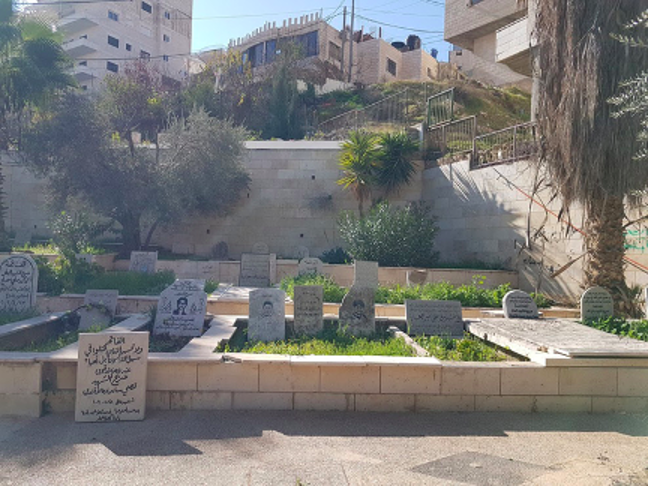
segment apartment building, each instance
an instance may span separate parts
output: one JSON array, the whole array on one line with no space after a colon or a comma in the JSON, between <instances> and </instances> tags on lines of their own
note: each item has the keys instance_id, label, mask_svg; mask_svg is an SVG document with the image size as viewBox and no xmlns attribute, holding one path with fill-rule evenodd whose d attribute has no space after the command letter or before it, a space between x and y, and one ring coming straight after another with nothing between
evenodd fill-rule
<instances>
[{"instance_id":1,"label":"apartment building","mask_svg":"<svg viewBox=\"0 0 648 486\"><path fill-rule=\"evenodd\" d=\"M531 87L532 66L531 57L532 33L535 8L534 0L446 0L445 17L445 40L455 46L450 54L450 62L456 64L467 76L495 85L509 85L513 84Z\"/></svg>"},{"instance_id":2,"label":"apartment building","mask_svg":"<svg viewBox=\"0 0 648 486\"><path fill-rule=\"evenodd\" d=\"M188 74L187 60L191 49L193 0L136 0L120 2L92 1L64 3L55 3L50 0L38 0L39 5L33 6L34 10L48 15L65 37L63 47L75 62L74 73L81 89L88 90L98 89L107 73L120 73L129 61L144 59L151 63L162 76L163 81L172 84L182 81Z\"/></svg>"},{"instance_id":3,"label":"apartment building","mask_svg":"<svg viewBox=\"0 0 648 486\"><path fill-rule=\"evenodd\" d=\"M317 13L298 18L285 20L278 26L276 22L266 24L245 37L232 40L227 47L241 52L244 62L250 62L253 69L259 69L272 63L280 50L282 41L291 41L302 47L305 65L310 65L320 70L322 75L329 80L348 81L351 70L350 82L368 85L400 80L424 81L438 78L439 64L436 59L420 47L420 41L389 43L379 37L358 31L351 36L349 30L340 31L331 26ZM353 58L350 64L351 54Z\"/></svg>"}]
</instances>

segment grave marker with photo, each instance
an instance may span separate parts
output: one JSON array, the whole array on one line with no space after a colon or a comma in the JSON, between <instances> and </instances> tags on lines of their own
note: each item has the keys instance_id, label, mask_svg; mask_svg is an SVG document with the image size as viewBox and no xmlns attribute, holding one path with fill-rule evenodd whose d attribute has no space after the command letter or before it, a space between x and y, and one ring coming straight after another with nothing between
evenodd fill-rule
<instances>
[{"instance_id":1,"label":"grave marker with photo","mask_svg":"<svg viewBox=\"0 0 648 486\"><path fill-rule=\"evenodd\" d=\"M207 295L204 290L205 280L179 279L161 293L158 304L154 328L154 334L166 334L177 337L181 336L198 337L202 335L206 311Z\"/></svg>"}]
</instances>

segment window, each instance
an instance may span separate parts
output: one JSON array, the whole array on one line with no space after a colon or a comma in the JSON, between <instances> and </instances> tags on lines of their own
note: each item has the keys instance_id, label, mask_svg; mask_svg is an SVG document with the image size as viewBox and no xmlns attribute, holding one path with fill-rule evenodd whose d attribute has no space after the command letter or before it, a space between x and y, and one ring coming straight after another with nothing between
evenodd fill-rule
<instances>
[{"instance_id":1,"label":"window","mask_svg":"<svg viewBox=\"0 0 648 486\"><path fill-rule=\"evenodd\" d=\"M171 16L170 12L166 11L164 13L164 18L168 20L172 19L171 18Z\"/></svg>"},{"instance_id":2,"label":"window","mask_svg":"<svg viewBox=\"0 0 648 486\"><path fill-rule=\"evenodd\" d=\"M268 40L265 45L265 63L267 64L271 63L275 60L277 53L277 40Z\"/></svg>"},{"instance_id":3,"label":"window","mask_svg":"<svg viewBox=\"0 0 648 486\"><path fill-rule=\"evenodd\" d=\"M248 52L248 58L250 63L253 68L263 64L264 60L264 43L260 43L248 49L247 54Z\"/></svg>"},{"instance_id":4,"label":"window","mask_svg":"<svg viewBox=\"0 0 648 486\"><path fill-rule=\"evenodd\" d=\"M141 50L140 53L140 58L144 60L150 60L150 53L147 52L143 50Z\"/></svg>"},{"instance_id":5,"label":"window","mask_svg":"<svg viewBox=\"0 0 648 486\"><path fill-rule=\"evenodd\" d=\"M397 72L397 64L392 60L388 58L387 59L387 72L388 72L394 76L396 76Z\"/></svg>"},{"instance_id":6,"label":"window","mask_svg":"<svg viewBox=\"0 0 648 486\"><path fill-rule=\"evenodd\" d=\"M305 57L317 56L319 53L319 49L318 32L314 31L303 35L297 36L296 43L301 46L303 50L302 53Z\"/></svg>"},{"instance_id":7,"label":"window","mask_svg":"<svg viewBox=\"0 0 648 486\"><path fill-rule=\"evenodd\" d=\"M108 38L108 44L116 48L119 48L119 40L116 38L109 35Z\"/></svg>"},{"instance_id":8,"label":"window","mask_svg":"<svg viewBox=\"0 0 648 486\"><path fill-rule=\"evenodd\" d=\"M125 47L127 51L132 51L132 45L128 43L127 44L126 42Z\"/></svg>"},{"instance_id":9,"label":"window","mask_svg":"<svg viewBox=\"0 0 648 486\"><path fill-rule=\"evenodd\" d=\"M82 85L81 88L82 91L87 91L88 87L87 85Z\"/></svg>"},{"instance_id":10,"label":"window","mask_svg":"<svg viewBox=\"0 0 648 486\"><path fill-rule=\"evenodd\" d=\"M119 14L113 11L109 10L108 13L108 18L114 21L119 21Z\"/></svg>"},{"instance_id":11,"label":"window","mask_svg":"<svg viewBox=\"0 0 648 486\"><path fill-rule=\"evenodd\" d=\"M117 73L119 69L118 65L115 63L108 61L106 67L108 71L112 72Z\"/></svg>"},{"instance_id":12,"label":"window","mask_svg":"<svg viewBox=\"0 0 648 486\"><path fill-rule=\"evenodd\" d=\"M163 37L163 41L168 43L169 41L170 43L170 37L168 35L164 34Z\"/></svg>"},{"instance_id":13,"label":"window","mask_svg":"<svg viewBox=\"0 0 648 486\"><path fill-rule=\"evenodd\" d=\"M163 61L165 62L169 62L169 56L167 55L163 55Z\"/></svg>"},{"instance_id":14,"label":"window","mask_svg":"<svg viewBox=\"0 0 648 486\"><path fill-rule=\"evenodd\" d=\"M141 4L141 9L148 13L152 13L152 7L149 3L142 1Z\"/></svg>"}]
</instances>

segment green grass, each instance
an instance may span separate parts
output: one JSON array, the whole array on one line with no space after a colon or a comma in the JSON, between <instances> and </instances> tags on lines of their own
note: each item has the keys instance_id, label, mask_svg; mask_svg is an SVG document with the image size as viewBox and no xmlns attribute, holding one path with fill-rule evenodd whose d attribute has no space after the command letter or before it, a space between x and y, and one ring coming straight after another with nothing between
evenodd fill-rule
<instances>
[{"instance_id":1,"label":"green grass","mask_svg":"<svg viewBox=\"0 0 648 486\"><path fill-rule=\"evenodd\" d=\"M326 330L314 338L302 337L267 343L229 343L218 350L218 352L238 352L258 354L316 355L379 356L400 356L407 357L414 356L413 350L401 339L395 338L388 334L379 334L369 337L355 337L338 330Z\"/></svg>"},{"instance_id":2,"label":"green grass","mask_svg":"<svg viewBox=\"0 0 648 486\"><path fill-rule=\"evenodd\" d=\"M12 249L13 252L25 252L37 255L60 255L60 250L54 243L50 242L51 243L34 245L30 244L26 244L22 246L14 246ZM82 249L81 253L97 255L105 254L107 250L89 245Z\"/></svg>"},{"instance_id":3,"label":"green grass","mask_svg":"<svg viewBox=\"0 0 648 486\"><path fill-rule=\"evenodd\" d=\"M644 341L648 341L648 321L646 320L629 321L623 318L617 317L608 317L610 318L588 321L584 322L583 324L608 333Z\"/></svg>"},{"instance_id":4,"label":"green grass","mask_svg":"<svg viewBox=\"0 0 648 486\"><path fill-rule=\"evenodd\" d=\"M175 275L173 271L166 270L151 274L132 272L107 272L102 274L91 280L83 285L77 286L74 290L75 293L83 293L89 289L113 289L118 290L120 295L158 295L167 287L175 281Z\"/></svg>"},{"instance_id":5,"label":"green grass","mask_svg":"<svg viewBox=\"0 0 648 486\"><path fill-rule=\"evenodd\" d=\"M205 287L205 291L208 295L212 293L218 289L219 283L220 282L210 279L209 278L206 282Z\"/></svg>"},{"instance_id":6,"label":"green grass","mask_svg":"<svg viewBox=\"0 0 648 486\"><path fill-rule=\"evenodd\" d=\"M322 285L324 292L324 302L341 303L344 296L347 292L347 290L339 285L331 278L323 275L310 274L294 277L286 277L281 281L280 288L286 292L291 298L294 298L294 286L313 285Z\"/></svg>"},{"instance_id":7,"label":"green grass","mask_svg":"<svg viewBox=\"0 0 648 486\"><path fill-rule=\"evenodd\" d=\"M58 336L39 343L32 343L29 345L15 351L28 352L52 352L63 348L78 341L79 333L97 333L104 329L98 326L93 326L86 330L80 331L78 329L65 331Z\"/></svg>"},{"instance_id":8,"label":"green grass","mask_svg":"<svg viewBox=\"0 0 648 486\"><path fill-rule=\"evenodd\" d=\"M453 339L436 336L422 337L415 337L414 340L429 352L433 356L441 360L454 361L473 361L484 362L501 361L506 360L506 356L496 350L485 343L468 334L462 339Z\"/></svg>"},{"instance_id":9,"label":"green grass","mask_svg":"<svg viewBox=\"0 0 648 486\"><path fill-rule=\"evenodd\" d=\"M0 312L0 326L12 323L18 322L35 317L41 315L41 312L35 308L34 308L21 312Z\"/></svg>"}]
</instances>

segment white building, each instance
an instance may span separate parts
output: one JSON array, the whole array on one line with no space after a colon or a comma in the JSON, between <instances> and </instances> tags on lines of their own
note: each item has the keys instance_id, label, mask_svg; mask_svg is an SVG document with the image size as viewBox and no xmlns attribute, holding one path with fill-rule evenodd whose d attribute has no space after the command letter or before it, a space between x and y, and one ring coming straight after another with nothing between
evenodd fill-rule
<instances>
[{"instance_id":1,"label":"white building","mask_svg":"<svg viewBox=\"0 0 648 486\"><path fill-rule=\"evenodd\" d=\"M187 61L191 49L193 0L132 0L128 2L118 2L94 1L56 4L50 0L37 0L42 4L49 3L48 7L40 6L34 8L52 12L57 30L65 34L64 49L75 61L74 73L81 89L97 89L107 74L120 72L128 61L142 58L150 60L163 77L164 82L174 83L187 77Z\"/></svg>"}]
</instances>

